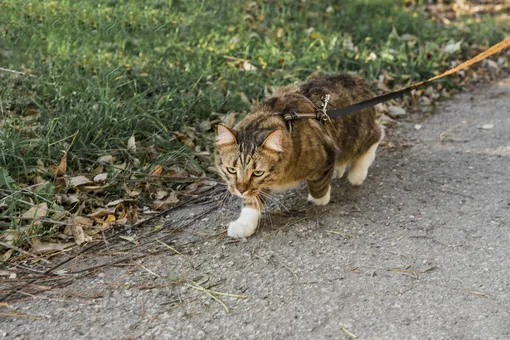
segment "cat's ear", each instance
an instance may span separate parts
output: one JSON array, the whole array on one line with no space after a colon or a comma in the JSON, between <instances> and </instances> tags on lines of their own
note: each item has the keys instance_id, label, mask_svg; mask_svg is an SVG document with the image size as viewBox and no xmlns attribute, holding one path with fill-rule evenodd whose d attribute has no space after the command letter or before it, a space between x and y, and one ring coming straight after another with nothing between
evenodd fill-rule
<instances>
[{"instance_id":1,"label":"cat's ear","mask_svg":"<svg viewBox=\"0 0 510 340\"><path fill-rule=\"evenodd\" d=\"M234 134L230 129L223 125L218 125L217 132L216 141L215 139L215 144L219 146L235 144L237 140Z\"/></svg>"},{"instance_id":2,"label":"cat's ear","mask_svg":"<svg viewBox=\"0 0 510 340\"><path fill-rule=\"evenodd\" d=\"M263 148L273 151L278 152L284 152L282 142L283 133L282 130L277 130L273 132L267 137L262 145Z\"/></svg>"}]
</instances>

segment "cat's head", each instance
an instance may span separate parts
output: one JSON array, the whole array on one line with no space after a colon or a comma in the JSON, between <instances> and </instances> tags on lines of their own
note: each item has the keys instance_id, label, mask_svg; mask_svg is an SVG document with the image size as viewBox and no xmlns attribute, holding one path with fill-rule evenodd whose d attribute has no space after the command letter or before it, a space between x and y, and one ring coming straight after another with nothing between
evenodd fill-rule
<instances>
[{"instance_id":1,"label":"cat's head","mask_svg":"<svg viewBox=\"0 0 510 340\"><path fill-rule=\"evenodd\" d=\"M277 182L282 173L281 161L284 151L284 141L285 135L282 129L270 130L262 130L249 133L245 131L234 131L224 126L219 125L215 143L215 160L216 166L221 176L227 184L229 192L244 198L257 196L260 192L260 190L268 187Z\"/></svg>"}]
</instances>

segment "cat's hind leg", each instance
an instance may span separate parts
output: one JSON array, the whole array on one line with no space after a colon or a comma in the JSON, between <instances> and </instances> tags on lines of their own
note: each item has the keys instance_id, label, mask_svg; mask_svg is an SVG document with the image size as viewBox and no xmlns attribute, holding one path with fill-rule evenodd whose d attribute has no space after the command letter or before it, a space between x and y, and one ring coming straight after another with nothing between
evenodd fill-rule
<instances>
[{"instance_id":1,"label":"cat's hind leg","mask_svg":"<svg viewBox=\"0 0 510 340\"><path fill-rule=\"evenodd\" d=\"M337 179L342 178L348 165L348 162L337 162L334 169L332 178L335 179Z\"/></svg>"},{"instance_id":2,"label":"cat's hind leg","mask_svg":"<svg viewBox=\"0 0 510 340\"><path fill-rule=\"evenodd\" d=\"M331 188L330 184L332 177L334 169L332 168L324 172L320 178L316 180L311 180L307 181L309 191L308 200L316 205L326 205L329 203L330 199Z\"/></svg>"},{"instance_id":3,"label":"cat's hind leg","mask_svg":"<svg viewBox=\"0 0 510 340\"><path fill-rule=\"evenodd\" d=\"M375 158L376 151L379 144L379 141L370 147L368 151L363 154L353 161L351 166L349 170L347 178L350 183L357 186L362 184L366 178L368 173L368 170Z\"/></svg>"}]
</instances>

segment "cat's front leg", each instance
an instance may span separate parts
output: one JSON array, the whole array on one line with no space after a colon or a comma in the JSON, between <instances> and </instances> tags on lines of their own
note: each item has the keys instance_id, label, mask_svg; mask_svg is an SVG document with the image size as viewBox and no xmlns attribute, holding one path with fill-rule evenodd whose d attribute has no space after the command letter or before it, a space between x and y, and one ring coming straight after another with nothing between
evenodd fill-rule
<instances>
[{"instance_id":1,"label":"cat's front leg","mask_svg":"<svg viewBox=\"0 0 510 340\"><path fill-rule=\"evenodd\" d=\"M261 214L262 207L263 201L255 197L246 199L240 215L236 221L230 222L228 230L228 236L235 238L245 238L251 236L256 230Z\"/></svg>"}]
</instances>

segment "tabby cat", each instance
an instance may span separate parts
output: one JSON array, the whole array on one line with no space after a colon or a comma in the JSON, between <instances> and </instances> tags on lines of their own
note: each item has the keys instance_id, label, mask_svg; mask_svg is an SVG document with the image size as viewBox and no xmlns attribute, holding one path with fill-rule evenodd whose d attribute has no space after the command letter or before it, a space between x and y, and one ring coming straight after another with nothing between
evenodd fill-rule
<instances>
[{"instance_id":1,"label":"tabby cat","mask_svg":"<svg viewBox=\"0 0 510 340\"><path fill-rule=\"evenodd\" d=\"M303 113L316 113L321 106L326 95L330 96L328 108L339 108L373 97L373 94L362 78L341 74L322 76L311 76L304 83L278 88L273 95L254 107L247 116L232 129L219 124L215 145L215 163L230 192L244 199L244 206L238 219L229 224L228 235L234 238L245 238L253 234L257 227L264 201L270 191L292 188L306 180L309 189L308 201L318 205L329 204L331 188L330 183L333 178L341 178L348 167L347 179L353 185L361 185L366 178L368 169L374 160L377 147L384 136L384 130L377 122L374 108L365 109L359 112L330 120L320 121L314 118L299 119L286 122L282 114L294 112Z\"/></svg>"}]
</instances>

